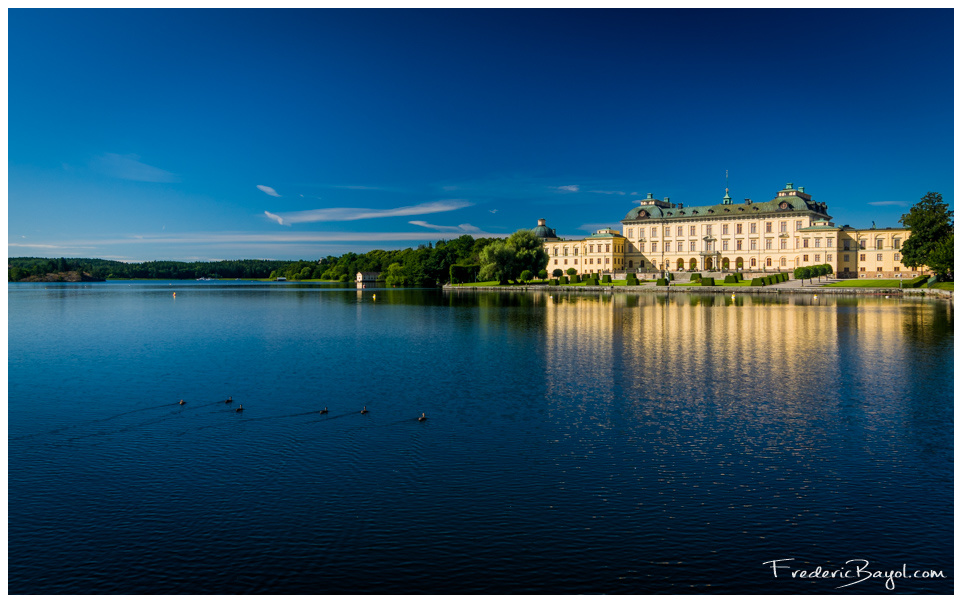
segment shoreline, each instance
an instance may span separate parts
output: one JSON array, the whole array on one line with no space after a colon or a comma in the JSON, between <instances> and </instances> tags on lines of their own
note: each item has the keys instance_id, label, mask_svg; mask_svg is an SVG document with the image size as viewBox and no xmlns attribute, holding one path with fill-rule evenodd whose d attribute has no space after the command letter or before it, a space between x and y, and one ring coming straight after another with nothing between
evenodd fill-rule
<instances>
[{"instance_id":1,"label":"shoreline","mask_svg":"<svg viewBox=\"0 0 962 603\"><path fill-rule=\"evenodd\" d=\"M446 291L499 291L506 292L515 291L534 292L543 291L576 293L582 291L615 293L616 292L641 293L645 292L666 293L720 293L812 294L839 294L875 297L881 296L894 297L930 297L954 300L954 291L935 289L866 288L822 287L781 287L772 285L761 287L742 286L738 287L727 287L719 285L709 287L693 286L678 287L668 286L582 286L540 285L501 286L473 286L465 285L455 286L445 285L442 289Z\"/></svg>"}]
</instances>

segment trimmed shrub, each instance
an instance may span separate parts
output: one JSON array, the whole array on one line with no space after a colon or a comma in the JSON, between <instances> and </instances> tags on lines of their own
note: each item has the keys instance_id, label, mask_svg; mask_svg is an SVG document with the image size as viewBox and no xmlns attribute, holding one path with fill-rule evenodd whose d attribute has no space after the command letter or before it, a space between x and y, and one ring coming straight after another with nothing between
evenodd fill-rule
<instances>
[{"instance_id":1,"label":"trimmed shrub","mask_svg":"<svg viewBox=\"0 0 962 603\"><path fill-rule=\"evenodd\" d=\"M903 281L903 288L920 288L930 277L923 275L912 279L908 281Z\"/></svg>"},{"instance_id":2,"label":"trimmed shrub","mask_svg":"<svg viewBox=\"0 0 962 603\"><path fill-rule=\"evenodd\" d=\"M668 286L668 280L663 278L661 278L656 281L656 286Z\"/></svg>"},{"instance_id":3,"label":"trimmed shrub","mask_svg":"<svg viewBox=\"0 0 962 603\"><path fill-rule=\"evenodd\" d=\"M571 267L564 272L570 277L572 277L576 275L578 271L575 268Z\"/></svg>"},{"instance_id":4,"label":"trimmed shrub","mask_svg":"<svg viewBox=\"0 0 962 603\"><path fill-rule=\"evenodd\" d=\"M737 281L736 277L734 275L730 274L726 276L724 280L725 283L736 283Z\"/></svg>"},{"instance_id":5,"label":"trimmed shrub","mask_svg":"<svg viewBox=\"0 0 962 603\"><path fill-rule=\"evenodd\" d=\"M580 283L582 279L581 280L581 275L575 274L570 279L572 283Z\"/></svg>"},{"instance_id":6,"label":"trimmed shrub","mask_svg":"<svg viewBox=\"0 0 962 603\"><path fill-rule=\"evenodd\" d=\"M734 274L735 275L738 281L744 281L745 279L742 273L738 272Z\"/></svg>"},{"instance_id":7,"label":"trimmed shrub","mask_svg":"<svg viewBox=\"0 0 962 603\"><path fill-rule=\"evenodd\" d=\"M543 269L540 269L538 273L538 277L542 280L543 280L547 279L548 275L547 270Z\"/></svg>"},{"instance_id":8,"label":"trimmed shrub","mask_svg":"<svg viewBox=\"0 0 962 603\"><path fill-rule=\"evenodd\" d=\"M559 279L555 278L551 278L549 282L550 285L557 286L559 283Z\"/></svg>"},{"instance_id":9,"label":"trimmed shrub","mask_svg":"<svg viewBox=\"0 0 962 603\"><path fill-rule=\"evenodd\" d=\"M670 281L674 281L675 279L674 275L672 272L668 272L667 280Z\"/></svg>"},{"instance_id":10,"label":"trimmed shrub","mask_svg":"<svg viewBox=\"0 0 962 603\"><path fill-rule=\"evenodd\" d=\"M637 286L639 283L637 279L635 274L630 273L627 275L626 282L626 286Z\"/></svg>"},{"instance_id":11,"label":"trimmed shrub","mask_svg":"<svg viewBox=\"0 0 962 603\"><path fill-rule=\"evenodd\" d=\"M695 273L691 275L690 279L692 282L696 282L701 280L701 274L699 273Z\"/></svg>"},{"instance_id":12,"label":"trimmed shrub","mask_svg":"<svg viewBox=\"0 0 962 603\"><path fill-rule=\"evenodd\" d=\"M715 286L715 279L712 277L705 277L701 279L701 286Z\"/></svg>"},{"instance_id":13,"label":"trimmed shrub","mask_svg":"<svg viewBox=\"0 0 962 603\"><path fill-rule=\"evenodd\" d=\"M564 273L562 269L558 268L559 269L554 269L552 273L552 276L556 278L561 277Z\"/></svg>"},{"instance_id":14,"label":"trimmed shrub","mask_svg":"<svg viewBox=\"0 0 962 603\"><path fill-rule=\"evenodd\" d=\"M607 274L604 274L602 278L602 283L611 283L611 276Z\"/></svg>"},{"instance_id":15,"label":"trimmed shrub","mask_svg":"<svg viewBox=\"0 0 962 603\"><path fill-rule=\"evenodd\" d=\"M567 276L561 276L559 279L560 284L568 284L569 282L569 280Z\"/></svg>"},{"instance_id":16,"label":"trimmed shrub","mask_svg":"<svg viewBox=\"0 0 962 603\"><path fill-rule=\"evenodd\" d=\"M520 276L520 280L523 282L527 282L533 280L534 276L534 274L529 270L523 270Z\"/></svg>"},{"instance_id":17,"label":"trimmed shrub","mask_svg":"<svg viewBox=\"0 0 962 603\"><path fill-rule=\"evenodd\" d=\"M756 277L751 280L750 286L764 286L765 284L761 278Z\"/></svg>"}]
</instances>

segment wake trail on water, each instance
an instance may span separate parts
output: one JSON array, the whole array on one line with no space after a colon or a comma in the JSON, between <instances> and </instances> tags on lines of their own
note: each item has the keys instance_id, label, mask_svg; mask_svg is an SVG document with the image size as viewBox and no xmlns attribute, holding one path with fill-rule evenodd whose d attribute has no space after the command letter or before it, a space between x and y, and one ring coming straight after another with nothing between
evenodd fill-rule
<instances>
[{"instance_id":1,"label":"wake trail on water","mask_svg":"<svg viewBox=\"0 0 962 603\"><path fill-rule=\"evenodd\" d=\"M166 404L134 409L103 418L94 419L60 427L51 430L9 438L10 441L29 439L46 435L51 435L60 433L64 431L110 421L127 415L170 407L171 403ZM184 408L179 409L181 413L193 408L202 408L225 402L221 401L213 402L197 405L184 404ZM179 407L178 403L172 403Z\"/></svg>"}]
</instances>

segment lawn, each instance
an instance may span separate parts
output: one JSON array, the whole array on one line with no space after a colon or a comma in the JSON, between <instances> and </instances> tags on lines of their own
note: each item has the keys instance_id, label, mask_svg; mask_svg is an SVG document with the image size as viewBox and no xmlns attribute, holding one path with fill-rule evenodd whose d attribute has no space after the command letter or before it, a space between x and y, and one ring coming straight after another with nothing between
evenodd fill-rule
<instances>
[{"instance_id":1,"label":"lawn","mask_svg":"<svg viewBox=\"0 0 962 603\"><path fill-rule=\"evenodd\" d=\"M929 288L939 289L944 290L950 291L954 291L954 282L938 282L929 286Z\"/></svg>"}]
</instances>

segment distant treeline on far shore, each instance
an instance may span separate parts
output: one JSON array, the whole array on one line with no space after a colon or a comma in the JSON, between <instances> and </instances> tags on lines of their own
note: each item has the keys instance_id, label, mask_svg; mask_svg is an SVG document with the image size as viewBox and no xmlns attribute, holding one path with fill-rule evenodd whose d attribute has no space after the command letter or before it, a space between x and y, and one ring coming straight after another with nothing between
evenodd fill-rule
<instances>
[{"instance_id":1,"label":"distant treeline on far shore","mask_svg":"<svg viewBox=\"0 0 962 603\"><path fill-rule=\"evenodd\" d=\"M284 277L288 280L317 279L335 281L353 281L357 272L387 272L394 263L400 267L392 269L401 285L432 286L449 281L450 266L454 264L478 264L480 250L495 239L475 239L468 234L455 239L401 250L373 250L363 254L347 253L340 256L329 256L316 260L227 260L212 262L155 261L132 263L92 258L44 258L28 257L8 258L8 281L37 280L69 280L64 276L71 272L81 273L95 279L176 279L221 278L259 279Z\"/></svg>"}]
</instances>

